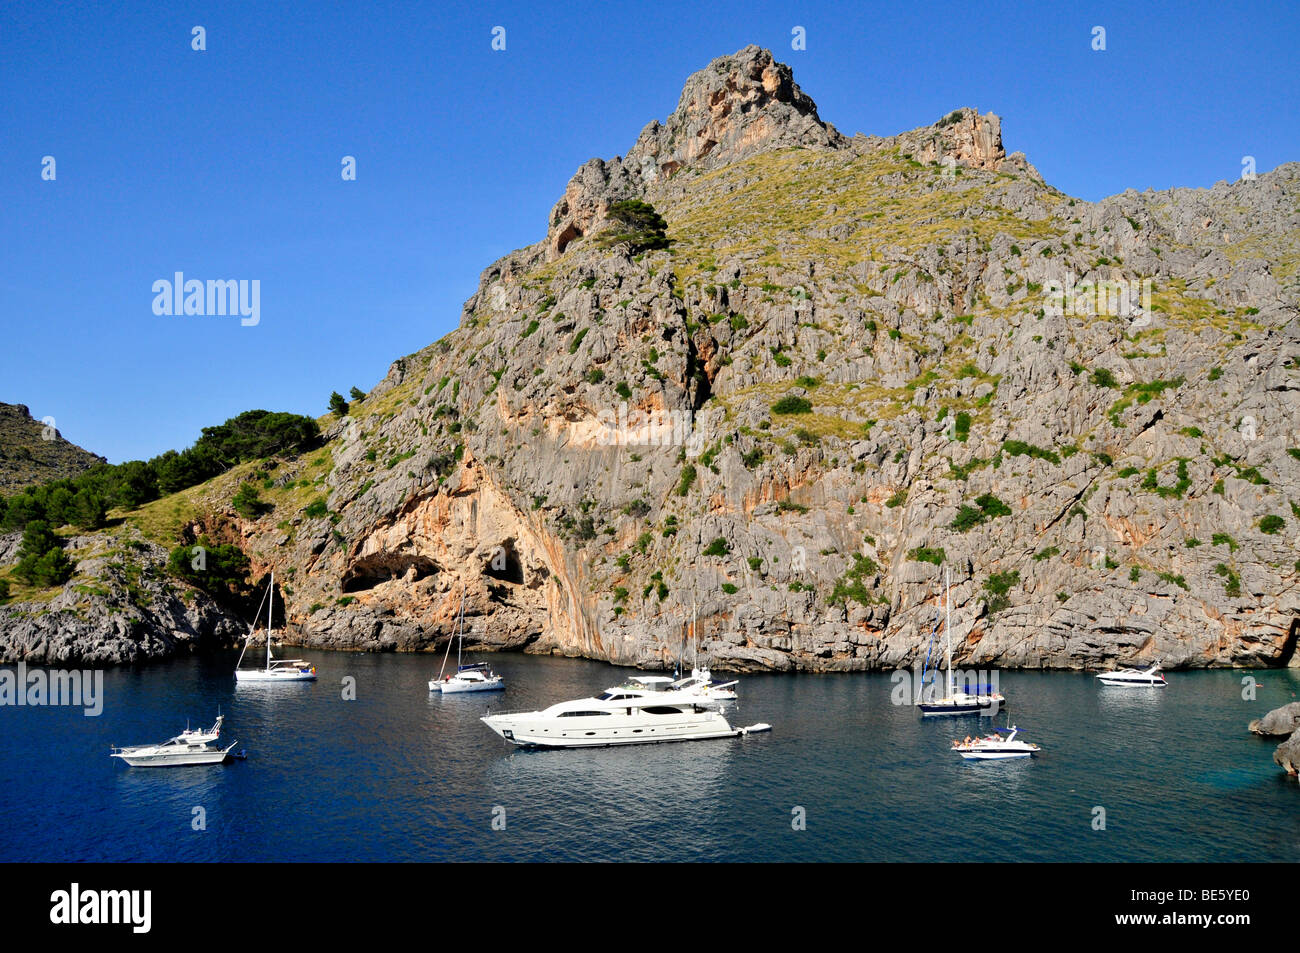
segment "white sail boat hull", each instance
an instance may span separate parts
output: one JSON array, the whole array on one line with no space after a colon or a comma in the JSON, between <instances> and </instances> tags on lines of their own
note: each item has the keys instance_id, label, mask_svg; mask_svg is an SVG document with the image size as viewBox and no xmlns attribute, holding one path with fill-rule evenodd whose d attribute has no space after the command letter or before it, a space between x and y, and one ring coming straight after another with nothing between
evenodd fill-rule
<instances>
[{"instance_id":1,"label":"white sail boat hull","mask_svg":"<svg viewBox=\"0 0 1300 953\"><path fill-rule=\"evenodd\" d=\"M290 669L277 670L236 670L236 682L247 683L253 683L314 681L318 678L315 672Z\"/></svg>"},{"instance_id":2,"label":"white sail boat hull","mask_svg":"<svg viewBox=\"0 0 1300 953\"><path fill-rule=\"evenodd\" d=\"M314 682L317 678L314 666L302 659L274 659L272 652L274 591L274 573L272 570L267 596L266 653L264 669L245 669L241 667L243 659L252 640L252 628L246 638L244 647L236 664L235 677L238 684L263 684L293 682Z\"/></svg>"},{"instance_id":3,"label":"white sail boat hull","mask_svg":"<svg viewBox=\"0 0 1300 953\"><path fill-rule=\"evenodd\" d=\"M497 674L485 663L466 665L462 663L464 624L464 611L465 595L462 589L460 608L458 615L456 642L458 650L456 673L449 675L443 675L449 656L451 644L453 640L449 639L443 661L443 668L437 677L428 681L428 688L431 693L456 694L505 690L504 678Z\"/></svg>"},{"instance_id":4,"label":"white sail boat hull","mask_svg":"<svg viewBox=\"0 0 1300 953\"><path fill-rule=\"evenodd\" d=\"M456 677L440 681L435 679L429 682L430 691L440 692L444 694L453 694L473 692L499 691L505 688L503 677L495 676L481 681L465 679Z\"/></svg>"}]
</instances>

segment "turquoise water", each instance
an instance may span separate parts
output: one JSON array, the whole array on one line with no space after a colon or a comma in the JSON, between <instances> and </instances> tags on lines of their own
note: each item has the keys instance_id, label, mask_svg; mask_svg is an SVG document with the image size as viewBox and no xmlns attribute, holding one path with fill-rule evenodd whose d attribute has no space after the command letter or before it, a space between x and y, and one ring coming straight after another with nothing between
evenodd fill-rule
<instances>
[{"instance_id":1,"label":"turquoise water","mask_svg":"<svg viewBox=\"0 0 1300 953\"><path fill-rule=\"evenodd\" d=\"M597 750L522 751L511 748L477 720L488 709L533 708L599 691L628 672L595 662L509 655L492 658L510 686L505 694L430 696L425 685L440 663L436 657L307 653L322 676L316 684L237 689L227 660L191 660L105 673L105 708L96 719L62 708L0 707L0 860L199 861L409 860L1200 861L1291 861L1300 855L1300 788L1270 761L1274 744L1247 734L1246 723L1300 693L1297 673L1258 671L1258 700L1242 700L1242 672L1172 673L1165 691L1101 688L1086 674L1003 672L1001 686L1024 737L1045 749L1035 761L967 764L947 750L952 738L989 724L975 719L922 720L913 708L893 706L888 675L744 676L734 725L770 721L774 732L738 739ZM190 723L209 725L219 706L227 715L225 737L248 751L248 759L221 767L131 769L108 757L109 745L161 741ZM356 679L356 701L342 700L344 676ZM1093 830L1095 806L1105 808L1106 830ZM200 807L207 829L192 829ZM806 829L792 829L801 807Z\"/></svg>"}]
</instances>

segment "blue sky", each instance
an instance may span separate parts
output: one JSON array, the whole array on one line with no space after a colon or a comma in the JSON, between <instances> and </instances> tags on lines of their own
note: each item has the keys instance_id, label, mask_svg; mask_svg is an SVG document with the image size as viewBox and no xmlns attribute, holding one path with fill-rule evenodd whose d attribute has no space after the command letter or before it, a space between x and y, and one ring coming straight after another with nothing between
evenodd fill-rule
<instances>
[{"instance_id":1,"label":"blue sky","mask_svg":"<svg viewBox=\"0 0 1300 953\"><path fill-rule=\"evenodd\" d=\"M252 407L322 414L330 391L374 385L392 361L453 330L482 269L502 254L543 237L549 210L580 163L625 152L646 122L671 113L688 73L751 42L771 48L839 130L887 135L930 123L960 105L1001 114L1006 148L1025 152L1049 182L1073 195L1095 200L1131 187L1207 186L1239 176L1243 155L1254 155L1260 172L1300 157L1297 7L1278 4L744 3L262 3L6 4L0 23L0 301L6 327L0 357L0 398L54 418L66 437L117 462L190 445L203 427ZM243 328L237 317L155 316L151 284L178 271L197 278L260 280L260 324ZM344 155L357 157L356 182L339 176ZM206 28L206 51L190 49L195 24ZM1106 51L1091 50L1093 26L1106 28ZM506 27L506 51L490 48L494 26ZM791 29L806 29L807 50L791 50ZM41 180L42 157L55 157L56 180Z\"/></svg>"}]
</instances>

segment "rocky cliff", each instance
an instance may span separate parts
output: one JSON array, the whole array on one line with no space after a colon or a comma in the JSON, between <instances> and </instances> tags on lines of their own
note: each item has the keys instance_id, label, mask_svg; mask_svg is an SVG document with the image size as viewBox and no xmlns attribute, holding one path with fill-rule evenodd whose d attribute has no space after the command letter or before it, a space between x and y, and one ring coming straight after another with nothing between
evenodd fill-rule
<instances>
[{"instance_id":1,"label":"rocky cliff","mask_svg":"<svg viewBox=\"0 0 1300 953\"><path fill-rule=\"evenodd\" d=\"M624 157L584 164L538 230L539 241L488 266L451 335L393 364L386 378L328 429L324 454L274 461L274 511L250 521L228 506L233 479L186 497L186 538L221 529L289 586L290 637L309 645L362 650L428 650L448 635L462 588L479 644L658 667L677 654L689 619L716 668L855 671L913 664L927 650L945 569L951 573L955 648L960 665L1082 668L1158 659L1168 666L1295 665L1300 573L1300 436L1294 427L1300 384L1300 165L1208 189L1129 192L1092 204L1052 189L1022 155L1004 153L998 116L960 108L930 125L892 137L841 135L768 52L751 46L690 76L674 114L647 126ZM667 250L612 239L616 202L650 202L667 223Z\"/></svg>"}]
</instances>

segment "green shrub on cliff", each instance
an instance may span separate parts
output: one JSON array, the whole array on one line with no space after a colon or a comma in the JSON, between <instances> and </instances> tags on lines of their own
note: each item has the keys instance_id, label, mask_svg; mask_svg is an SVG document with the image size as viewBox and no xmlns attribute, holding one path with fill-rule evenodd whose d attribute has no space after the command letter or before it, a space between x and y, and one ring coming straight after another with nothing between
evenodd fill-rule
<instances>
[{"instance_id":1,"label":"green shrub on cliff","mask_svg":"<svg viewBox=\"0 0 1300 953\"><path fill-rule=\"evenodd\" d=\"M626 200L613 203L608 208L607 217L612 227L599 233L595 239L595 244L602 248L610 248L617 245L625 245L630 253L634 254L649 250L664 249L669 247L670 242L666 235L666 222L651 204L638 200Z\"/></svg>"},{"instance_id":2,"label":"green shrub on cliff","mask_svg":"<svg viewBox=\"0 0 1300 953\"><path fill-rule=\"evenodd\" d=\"M167 563L168 573L215 596L244 596L248 589L247 578L250 566L249 559L237 546L230 544L214 544L206 537L201 537L196 542L179 545L170 552Z\"/></svg>"}]
</instances>

